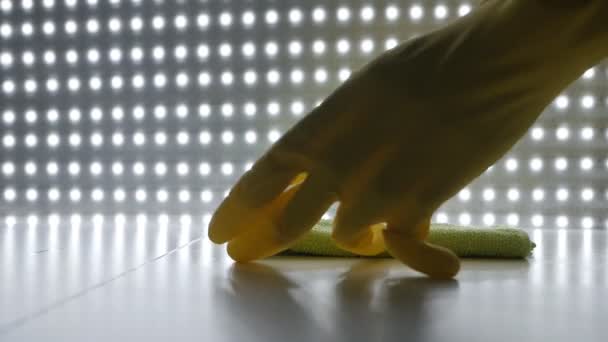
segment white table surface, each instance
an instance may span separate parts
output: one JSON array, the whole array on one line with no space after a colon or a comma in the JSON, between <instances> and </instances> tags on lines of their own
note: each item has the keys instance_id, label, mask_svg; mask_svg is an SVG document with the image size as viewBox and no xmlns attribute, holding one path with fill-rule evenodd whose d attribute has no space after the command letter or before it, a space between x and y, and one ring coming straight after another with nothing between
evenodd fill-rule
<instances>
[{"instance_id":1,"label":"white table surface","mask_svg":"<svg viewBox=\"0 0 608 342\"><path fill-rule=\"evenodd\" d=\"M65 217L56 226L42 221L35 225L19 219L13 227L0 220L0 341L242 341L246 342L307 341L608 341L608 235L606 231L529 230L538 247L528 260L464 260L462 270L455 281L432 281L389 259L277 257L253 264L237 265L227 258L223 249L208 242L202 223L181 224L179 220L170 219L165 226L154 221L139 225L129 218L124 226L107 219L101 226L84 219L79 225L73 225Z\"/></svg>"}]
</instances>

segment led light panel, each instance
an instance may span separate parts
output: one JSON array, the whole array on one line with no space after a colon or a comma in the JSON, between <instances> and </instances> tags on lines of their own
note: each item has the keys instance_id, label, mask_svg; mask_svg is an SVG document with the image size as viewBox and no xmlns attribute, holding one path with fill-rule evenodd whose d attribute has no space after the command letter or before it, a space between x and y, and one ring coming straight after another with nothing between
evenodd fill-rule
<instances>
[{"instance_id":1,"label":"led light panel","mask_svg":"<svg viewBox=\"0 0 608 342\"><path fill-rule=\"evenodd\" d=\"M232 185L270 145L364 63L397 44L445 24L474 10L474 3L460 0L425 1L421 0L254 1L204 0L199 1L85 0L25 1L0 0L0 199L5 217L40 215L135 214L159 213L209 216ZM578 81L560 95L511 152L441 208L434 218L436 222L488 225L502 224L551 228L606 228L608 217L608 123L607 68L602 64L589 69Z\"/></svg>"}]
</instances>

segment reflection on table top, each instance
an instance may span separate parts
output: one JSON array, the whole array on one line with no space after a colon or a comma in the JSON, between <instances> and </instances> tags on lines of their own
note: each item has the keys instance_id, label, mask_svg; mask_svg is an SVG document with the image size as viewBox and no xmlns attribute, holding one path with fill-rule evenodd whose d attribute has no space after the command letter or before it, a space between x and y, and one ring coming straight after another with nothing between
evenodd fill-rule
<instances>
[{"instance_id":1,"label":"reflection on table top","mask_svg":"<svg viewBox=\"0 0 608 342\"><path fill-rule=\"evenodd\" d=\"M51 224L26 218L0 224L0 341L103 341L134 340L165 341L170 338L186 341L443 341L545 341L599 341L608 339L608 330L604 325L608 318L608 236L607 231L530 230L531 237L538 245L533 256L526 260L464 260L463 269L456 280L448 282L431 281L390 259L278 257L246 265L234 264L225 254L224 248L206 241L204 223L170 217L162 222L128 219L121 221L60 218Z\"/></svg>"}]
</instances>

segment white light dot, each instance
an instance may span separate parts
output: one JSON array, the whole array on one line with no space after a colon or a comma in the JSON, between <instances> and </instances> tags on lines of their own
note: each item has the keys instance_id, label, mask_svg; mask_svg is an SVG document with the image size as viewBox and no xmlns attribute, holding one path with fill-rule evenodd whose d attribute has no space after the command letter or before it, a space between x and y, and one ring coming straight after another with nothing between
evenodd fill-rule
<instances>
[{"instance_id":1,"label":"white light dot","mask_svg":"<svg viewBox=\"0 0 608 342\"><path fill-rule=\"evenodd\" d=\"M543 226L544 222L544 218L542 215L536 214L532 216L531 221L534 227L539 227Z\"/></svg>"},{"instance_id":2,"label":"white light dot","mask_svg":"<svg viewBox=\"0 0 608 342\"><path fill-rule=\"evenodd\" d=\"M131 30L136 31L134 32L139 32L143 29L144 23L141 17L137 16L139 17L135 17L131 18L130 22L130 26Z\"/></svg>"},{"instance_id":3,"label":"white light dot","mask_svg":"<svg viewBox=\"0 0 608 342\"><path fill-rule=\"evenodd\" d=\"M568 127L564 126L560 127L556 130L556 136L558 140L563 141L568 140L570 137L570 131Z\"/></svg>"},{"instance_id":4,"label":"white light dot","mask_svg":"<svg viewBox=\"0 0 608 342\"><path fill-rule=\"evenodd\" d=\"M154 16L152 20L152 26L154 30L159 31L163 29L164 29L166 22L163 16Z\"/></svg>"},{"instance_id":5,"label":"white light dot","mask_svg":"<svg viewBox=\"0 0 608 342\"><path fill-rule=\"evenodd\" d=\"M241 19L244 26L248 27L252 26L255 22L255 14L251 11L247 11L245 12L244 12Z\"/></svg>"},{"instance_id":6,"label":"white light dot","mask_svg":"<svg viewBox=\"0 0 608 342\"><path fill-rule=\"evenodd\" d=\"M265 52L269 57L273 57L277 55L278 53L279 48L277 43L275 42L267 42L265 46Z\"/></svg>"},{"instance_id":7,"label":"white light dot","mask_svg":"<svg viewBox=\"0 0 608 342\"><path fill-rule=\"evenodd\" d=\"M470 200L471 198L471 192L469 189L465 188L458 193L458 198L462 201L466 202Z\"/></svg>"},{"instance_id":8,"label":"white light dot","mask_svg":"<svg viewBox=\"0 0 608 342\"><path fill-rule=\"evenodd\" d=\"M209 190L205 190L201 192L201 200L206 203L208 203L212 201L213 197L213 193Z\"/></svg>"},{"instance_id":9,"label":"white light dot","mask_svg":"<svg viewBox=\"0 0 608 342\"><path fill-rule=\"evenodd\" d=\"M14 93L16 88L16 87L15 83L11 80L5 80L2 84L2 88L3 92L10 95Z\"/></svg>"},{"instance_id":10,"label":"white light dot","mask_svg":"<svg viewBox=\"0 0 608 342\"><path fill-rule=\"evenodd\" d=\"M209 164L204 162L199 165L199 173L203 176L207 176L210 174L211 170L211 168Z\"/></svg>"},{"instance_id":11,"label":"white light dot","mask_svg":"<svg viewBox=\"0 0 608 342\"><path fill-rule=\"evenodd\" d=\"M37 122L38 120L38 115L36 111L30 109L25 112L25 119L26 123L31 125Z\"/></svg>"},{"instance_id":12,"label":"white light dot","mask_svg":"<svg viewBox=\"0 0 608 342\"><path fill-rule=\"evenodd\" d=\"M545 193L542 189L538 189L538 188L533 190L532 195L533 200L537 202L543 201L545 197Z\"/></svg>"},{"instance_id":13,"label":"white light dot","mask_svg":"<svg viewBox=\"0 0 608 342\"><path fill-rule=\"evenodd\" d=\"M315 72L314 77L316 82L320 83L324 83L327 81L328 75L327 71L324 69L317 69Z\"/></svg>"},{"instance_id":14,"label":"white light dot","mask_svg":"<svg viewBox=\"0 0 608 342\"><path fill-rule=\"evenodd\" d=\"M233 84L234 78L233 74L230 72L226 71L221 73L221 81L224 86L228 86Z\"/></svg>"},{"instance_id":15,"label":"white light dot","mask_svg":"<svg viewBox=\"0 0 608 342\"><path fill-rule=\"evenodd\" d=\"M541 158L535 157L530 160L530 169L535 172L538 172L542 170L543 168L543 162Z\"/></svg>"},{"instance_id":16,"label":"white light dot","mask_svg":"<svg viewBox=\"0 0 608 342\"><path fill-rule=\"evenodd\" d=\"M375 16L375 12L373 8L369 6L366 6L362 8L360 14L361 20L364 22L369 22L373 20Z\"/></svg>"},{"instance_id":17,"label":"white light dot","mask_svg":"<svg viewBox=\"0 0 608 342\"><path fill-rule=\"evenodd\" d=\"M303 18L303 15L301 10L296 8L297 9L292 9L290 10L288 15L290 23L295 25L300 24Z\"/></svg>"},{"instance_id":18,"label":"white light dot","mask_svg":"<svg viewBox=\"0 0 608 342\"><path fill-rule=\"evenodd\" d=\"M65 23L64 25L64 29L67 34L71 36L75 34L77 32L78 28L78 24L73 19L68 19ZM87 23L87 30L92 33L91 29L95 29L94 25L92 22L91 24Z\"/></svg>"},{"instance_id":19,"label":"white light dot","mask_svg":"<svg viewBox=\"0 0 608 342\"><path fill-rule=\"evenodd\" d=\"M386 8L385 13L386 19L392 22L393 21L397 20L399 17L399 9L397 6L393 5L390 5Z\"/></svg>"},{"instance_id":20,"label":"white light dot","mask_svg":"<svg viewBox=\"0 0 608 342\"><path fill-rule=\"evenodd\" d=\"M140 146L144 145L146 140L145 138L145 134L141 132L136 132L133 136L133 142L136 146Z\"/></svg>"},{"instance_id":21,"label":"white light dot","mask_svg":"<svg viewBox=\"0 0 608 342\"><path fill-rule=\"evenodd\" d=\"M586 188L581 191L581 199L586 202L592 201L594 198L594 194L595 196L593 189L589 188Z\"/></svg>"},{"instance_id":22,"label":"white light dot","mask_svg":"<svg viewBox=\"0 0 608 342\"><path fill-rule=\"evenodd\" d=\"M124 143L125 139L123 134L119 132L115 132L117 133L113 133L112 138L112 142L114 146L122 146Z\"/></svg>"},{"instance_id":23,"label":"white light dot","mask_svg":"<svg viewBox=\"0 0 608 342\"><path fill-rule=\"evenodd\" d=\"M268 134L268 140L272 143L273 143L279 140L280 136L280 132L276 130L270 130Z\"/></svg>"},{"instance_id":24,"label":"white light dot","mask_svg":"<svg viewBox=\"0 0 608 342\"><path fill-rule=\"evenodd\" d=\"M24 168L26 175L31 176L33 176L37 171L37 166L34 162L28 161L24 166Z\"/></svg>"},{"instance_id":25,"label":"white light dot","mask_svg":"<svg viewBox=\"0 0 608 342\"><path fill-rule=\"evenodd\" d=\"M26 22L21 25L21 31L23 35L23 36L28 37L34 34L34 27L30 22Z\"/></svg>"},{"instance_id":26,"label":"white light dot","mask_svg":"<svg viewBox=\"0 0 608 342\"><path fill-rule=\"evenodd\" d=\"M250 86L255 84L257 81L257 76L256 72L252 70L249 70L244 73L243 79L246 85Z\"/></svg>"},{"instance_id":27,"label":"white light dot","mask_svg":"<svg viewBox=\"0 0 608 342\"><path fill-rule=\"evenodd\" d=\"M14 175L15 171L15 165L11 162L4 162L2 165L2 173L6 176L10 176Z\"/></svg>"},{"instance_id":28,"label":"white light dot","mask_svg":"<svg viewBox=\"0 0 608 342\"><path fill-rule=\"evenodd\" d=\"M228 118L233 116L234 112L234 107L233 105L229 103L226 103L221 106L221 110L222 116Z\"/></svg>"},{"instance_id":29,"label":"white light dot","mask_svg":"<svg viewBox=\"0 0 608 342\"><path fill-rule=\"evenodd\" d=\"M304 104L300 101L295 101L291 104L291 108L290 108L293 115L298 116L302 115L303 114L305 109Z\"/></svg>"},{"instance_id":30,"label":"white light dot","mask_svg":"<svg viewBox=\"0 0 608 342\"><path fill-rule=\"evenodd\" d=\"M495 224L496 220L494 215L490 213L487 213L483 215L483 221L486 226L491 226Z\"/></svg>"},{"instance_id":31,"label":"white light dot","mask_svg":"<svg viewBox=\"0 0 608 342\"><path fill-rule=\"evenodd\" d=\"M176 170L179 176L185 176L189 174L190 169L188 164L184 162L179 162L176 167Z\"/></svg>"},{"instance_id":32,"label":"white light dot","mask_svg":"<svg viewBox=\"0 0 608 342\"><path fill-rule=\"evenodd\" d=\"M510 201L515 202L519 200L520 198L520 194L519 190L512 188L510 189L509 189L507 193L507 197Z\"/></svg>"},{"instance_id":33,"label":"white light dot","mask_svg":"<svg viewBox=\"0 0 608 342\"><path fill-rule=\"evenodd\" d=\"M156 74L153 80L155 87L160 88L162 88L166 86L167 80L166 76L163 74Z\"/></svg>"},{"instance_id":34,"label":"white light dot","mask_svg":"<svg viewBox=\"0 0 608 342\"><path fill-rule=\"evenodd\" d=\"M12 54L8 52L1 52L0 55L0 64L1 66L6 68L12 66L14 59Z\"/></svg>"},{"instance_id":35,"label":"white light dot","mask_svg":"<svg viewBox=\"0 0 608 342\"><path fill-rule=\"evenodd\" d=\"M181 31L182 31L187 28L188 24L188 20L186 16L183 14L178 14L174 19L174 24L177 29Z\"/></svg>"},{"instance_id":36,"label":"white light dot","mask_svg":"<svg viewBox=\"0 0 608 342\"><path fill-rule=\"evenodd\" d=\"M511 226L515 226L518 225L520 220L519 215L512 213L507 216L507 224Z\"/></svg>"},{"instance_id":37,"label":"white light dot","mask_svg":"<svg viewBox=\"0 0 608 342\"><path fill-rule=\"evenodd\" d=\"M38 192L36 189L30 188L26 190L26 199L31 202L36 201L38 198Z\"/></svg>"},{"instance_id":38,"label":"white light dot","mask_svg":"<svg viewBox=\"0 0 608 342\"><path fill-rule=\"evenodd\" d=\"M178 145L179 145L183 146L188 144L190 140L190 136L187 132L183 131L179 131L181 132L178 132L176 138Z\"/></svg>"},{"instance_id":39,"label":"white light dot","mask_svg":"<svg viewBox=\"0 0 608 342\"><path fill-rule=\"evenodd\" d=\"M585 157L580 160L580 168L585 171L589 171L593 169L594 165L594 162L592 158L588 157Z\"/></svg>"},{"instance_id":40,"label":"white light dot","mask_svg":"<svg viewBox=\"0 0 608 342\"><path fill-rule=\"evenodd\" d=\"M126 192L121 188L119 188L114 190L113 195L114 201L118 202L122 202L124 201L126 197Z\"/></svg>"},{"instance_id":41,"label":"white light dot","mask_svg":"<svg viewBox=\"0 0 608 342\"><path fill-rule=\"evenodd\" d=\"M68 79L68 89L72 92L78 91L80 88L80 81L78 78L72 77Z\"/></svg>"},{"instance_id":42,"label":"white light dot","mask_svg":"<svg viewBox=\"0 0 608 342\"><path fill-rule=\"evenodd\" d=\"M459 219L458 220L461 225L470 225L472 220L471 215L467 213L463 213L459 215Z\"/></svg>"},{"instance_id":43,"label":"white light dot","mask_svg":"<svg viewBox=\"0 0 608 342\"><path fill-rule=\"evenodd\" d=\"M458 15L462 17L468 15L471 11L472 10L471 5L467 4L462 4L461 6L460 4L458 11Z\"/></svg>"},{"instance_id":44,"label":"white light dot","mask_svg":"<svg viewBox=\"0 0 608 342\"><path fill-rule=\"evenodd\" d=\"M162 202L166 202L168 199L168 192L165 190L158 190L156 194L157 201Z\"/></svg>"},{"instance_id":45,"label":"white light dot","mask_svg":"<svg viewBox=\"0 0 608 342\"><path fill-rule=\"evenodd\" d=\"M585 141L589 141L593 139L594 137L594 129L591 127L583 127L585 128L581 129L580 134L581 139Z\"/></svg>"},{"instance_id":46,"label":"white light dot","mask_svg":"<svg viewBox=\"0 0 608 342\"><path fill-rule=\"evenodd\" d=\"M556 157L555 163L554 165L557 171L563 171L567 169L568 167L568 160L562 157L558 157L557 159Z\"/></svg>"},{"instance_id":47,"label":"white light dot","mask_svg":"<svg viewBox=\"0 0 608 342\"><path fill-rule=\"evenodd\" d=\"M223 131L221 138L223 143L226 144L232 144L232 143L234 140L234 135L233 133L229 131L225 131L224 133Z\"/></svg>"},{"instance_id":48,"label":"white light dot","mask_svg":"<svg viewBox=\"0 0 608 342\"><path fill-rule=\"evenodd\" d=\"M5 148L11 149L16 146L17 140L16 138L15 140L15 136L11 134L5 134L2 138L2 144L3 144Z\"/></svg>"},{"instance_id":49,"label":"white light dot","mask_svg":"<svg viewBox=\"0 0 608 342\"><path fill-rule=\"evenodd\" d=\"M181 72L177 74L175 80L176 83L179 88L183 88L187 86L189 83L189 77L185 72Z\"/></svg>"},{"instance_id":50,"label":"white light dot","mask_svg":"<svg viewBox=\"0 0 608 342\"><path fill-rule=\"evenodd\" d=\"M434 12L435 18L440 19L440 20L445 19L448 15L448 8L444 5L439 5L435 7Z\"/></svg>"},{"instance_id":51,"label":"white light dot","mask_svg":"<svg viewBox=\"0 0 608 342\"><path fill-rule=\"evenodd\" d=\"M288 50L291 56L297 56L301 54L303 49L301 42L297 41L291 41L288 46Z\"/></svg>"},{"instance_id":52,"label":"white light dot","mask_svg":"<svg viewBox=\"0 0 608 342\"><path fill-rule=\"evenodd\" d=\"M90 119L96 123L100 122L103 118L103 116L104 114L102 109L98 107L93 107L90 112Z\"/></svg>"},{"instance_id":53,"label":"white light dot","mask_svg":"<svg viewBox=\"0 0 608 342\"><path fill-rule=\"evenodd\" d=\"M167 172L167 166L166 164L162 162L157 162L154 167L154 171L157 176L164 176Z\"/></svg>"},{"instance_id":54,"label":"white light dot","mask_svg":"<svg viewBox=\"0 0 608 342\"><path fill-rule=\"evenodd\" d=\"M304 78L304 73L303 71L299 69L294 69L296 70L291 71L290 75L290 79L292 83L296 84L300 84L303 82Z\"/></svg>"},{"instance_id":55,"label":"white light dot","mask_svg":"<svg viewBox=\"0 0 608 342\"><path fill-rule=\"evenodd\" d=\"M208 131L204 131L199 134L199 142L203 145L208 145L211 141L211 135Z\"/></svg>"},{"instance_id":56,"label":"white light dot","mask_svg":"<svg viewBox=\"0 0 608 342\"><path fill-rule=\"evenodd\" d=\"M27 134L25 137L25 144L27 148L34 148L38 143L38 139L36 135L32 134Z\"/></svg>"},{"instance_id":57,"label":"white light dot","mask_svg":"<svg viewBox=\"0 0 608 342\"><path fill-rule=\"evenodd\" d=\"M350 50L350 43L345 39L340 39L336 44L336 48L339 54L345 54L349 52Z\"/></svg>"},{"instance_id":58,"label":"white light dot","mask_svg":"<svg viewBox=\"0 0 608 342\"><path fill-rule=\"evenodd\" d=\"M220 14L219 19L220 26L224 28L230 27L232 23L233 19L231 14L227 12L224 12Z\"/></svg>"},{"instance_id":59,"label":"white light dot","mask_svg":"<svg viewBox=\"0 0 608 342\"><path fill-rule=\"evenodd\" d=\"M567 201L569 197L569 192L567 189L561 188L556 191L556 197L559 202Z\"/></svg>"},{"instance_id":60,"label":"white light dot","mask_svg":"<svg viewBox=\"0 0 608 342\"><path fill-rule=\"evenodd\" d=\"M154 109L154 115L157 120L163 120L167 115L167 110L165 106L156 106Z\"/></svg>"},{"instance_id":61,"label":"white light dot","mask_svg":"<svg viewBox=\"0 0 608 342\"><path fill-rule=\"evenodd\" d=\"M590 80L594 78L596 73L594 68L590 68L584 73L582 77L586 80Z\"/></svg>"},{"instance_id":62,"label":"white light dot","mask_svg":"<svg viewBox=\"0 0 608 342\"><path fill-rule=\"evenodd\" d=\"M556 222L557 226L560 228L565 228L568 226L569 222L568 218L565 216L561 215L557 217Z\"/></svg>"},{"instance_id":63,"label":"white light dot","mask_svg":"<svg viewBox=\"0 0 608 342\"><path fill-rule=\"evenodd\" d=\"M108 27L111 33L117 33L121 31L122 27L122 22L117 18L110 18L110 19L108 22Z\"/></svg>"},{"instance_id":64,"label":"white light dot","mask_svg":"<svg viewBox=\"0 0 608 342\"><path fill-rule=\"evenodd\" d=\"M518 167L518 161L515 159L511 158L506 161L505 166L508 172L513 172L517 171Z\"/></svg>"},{"instance_id":65,"label":"white light dot","mask_svg":"<svg viewBox=\"0 0 608 342\"><path fill-rule=\"evenodd\" d=\"M51 202L55 202L59 200L61 196L61 195L60 191L56 188L50 188L47 194L48 198Z\"/></svg>"},{"instance_id":66,"label":"white light dot","mask_svg":"<svg viewBox=\"0 0 608 342\"><path fill-rule=\"evenodd\" d=\"M226 175L231 175L233 172L233 165L230 163L223 163L221 166L221 170L222 174Z\"/></svg>"},{"instance_id":67,"label":"white light dot","mask_svg":"<svg viewBox=\"0 0 608 342\"><path fill-rule=\"evenodd\" d=\"M124 172L124 165L120 162L114 162L112 165L112 173L117 176L122 175Z\"/></svg>"},{"instance_id":68,"label":"white light dot","mask_svg":"<svg viewBox=\"0 0 608 342\"><path fill-rule=\"evenodd\" d=\"M339 76L340 81L345 81L350 77L351 73L350 69L346 68L341 68L338 73L338 78Z\"/></svg>"},{"instance_id":69,"label":"white light dot","mask_svg":"<svg viewBox=\"0 0 608 342\"><path fill-rule=\"evenodd\" d=\"M313 42L312 49L315 55L320 55L326 52L326 45L324 41L321 40L317 40Z\"/></svg>"},{"instance_id":70,"label":"white light dot","mask_svg":"<svg viewBox=\"0 0 608 342\"><path fill-rule=\"evenodd\" d=\"M321 23L325 21L326 19L326 11L322 8L318 7L314 9L313 8L312 15L313 21L316 23Z\"/></svg>"},{"instance_id":71,"label":"white light dot","mask_svg":"<svg viewBox=\"0 0 608 342\"><path fill-rule=\"evenodd\" d=\"M415 21L417 21L421 19L424 15L424 11L422 7L419 5L414 5L410 7L409 14L411 19Z\"/></svg>"},{"instance_id":72,"label":"white light dot","mask_svg":"<svg viewBox=\"0 0 608 342\"><path fill-rule=\"evenodd\" d=\"M98 21L95 19L89 19L86 24L87 31L91 34L95 34L98 33L99 29L100 26Z\"/></svg>"},{"instance_id":73,"label":"white light dot","mask_svg":"<svg viewBox=\"0 0 608 342\"><path fill-rule=\"evenodd\" d=\"M190 191L186 190L180 190L178 193L178 197L179 201L183 203L188 202L190 201L191 197Z\"/></svg>"},{"instance_id":74,"label":"white light dot","mask_svg":"<svg viewBox=\"0 0 608 342\"><path fill-rule=\"evenodd\" d=\"M351 14L350 9L349 9L346 7L341 7L337 9L336 16L338 20L338 21L343 22L350 20Z\"/></svg>"},{"instance_id":75,"label":"white light dot","mask_svg":"<svg viewBox=\"0 0 608 342\"><path fill-rule=\"evenodd\" d=\"M590 95L586 95L581 98L581 105L583 108L588 110L594 108L596 101L595 97L594 97Z\"/></svg>"},{"instance_id":76,"label":"white light dot","mask_svg":"<svg viewBox=\"0 0 608 342\"><path fill-rule=\"evenodd\" d=\"M137 176L141 176L145 174L145 165L141 162L137 162L133 164L133 173Z\"/></svg>"},{"instance_id":77,"label":"white light dot","mask_svg":"<svg viewBox=\"0 0 608 342\"><path fill-rule=\"evenodd\" d=\"M266 76L267 82L271 84L271 85L275 85L279 83L280 81L280 73L276 70L270 70L267 74Z\"/></svg>"},{"instance_id":78,"label":"white light dot","mask_svg":"<svg viewBox=\"0 0 608 342\"><path fill-rule=\"evenodd\" d=\"M250 42L247 42L243 44L242 49L242 53L245 57L250 58L254 56L255 54L256 49L254 43Z\"/></svg>"},{"instance_id":79,"label":"white light dot","mask_svg":"<svg viewBox=\"0 0 608 342\"><path fill-rule=\"evenodd\" d=\"M398 44L398 40L395 38L388 38L385 42L385 49L388 50L389 50L397 46Z\"/></svg>"},{"instance_id":80,"label":"white light dot","mask_svg":"<svg viewBox=\"0 0 608 342\"><path fill-rule=\"evenodd\" d=\"M555 103L554 101L556 107L561 110L567 109L569 106L569 102L570 102L568 97L564 95L560 95L555 99Z\"/></svg>"},{"instance_id":81,"label":"white light dot","mask_svg":"<svg viewBox=\"0 0 608 342\"><path fill-rule=\"evenodd\" d=\"M210 18L208 14L206 13L200 13L197 17L197 24L200 29L204 29L203 30L208 28L210 24Z\"/></svg>"},{"instance_id":82,"label":"white light dot","mask_svg":"<svg viewBox=\"0 0 608 342\"><path fill-rule=\"evenodd\" d=\"M270 9L272 10L268 10L265 15L265 20L268 25L274 25L278 23L279 17L278 13L276 10Z\"/></svg>"},{"instance_id":83,"label":"white light dot","mask_svg":"<svg viewBox=\"0 0 608 342\"><path fill-rule=\"evenodd\" d=\"M244 114L248 117L252 117L256 115L257 109L256 105L254 103L248 102L243 106L243 110Z\"/></svg>"},{"instance_id":84,"label":"white light dot","mask_svg":"<svg viewBox=\"0 0 608 342\"><path fill-rule=\"evenodd\" d=\"M68 165L68 172L71 176L75 176L80 174L81 168L79 163L75 162L70 162Z\"/></svg>"},{"instance_id":85,"label":"white light dot","mask_svg":"<svg viewBox=\"0 0 608 342\"><path fill-rule=\"evenodd\" d=\"M59 167L57 163L55 162L48 162L46 168L47 174L51 176L55 176L57 175L59 171Z\"/></svg>"},{"instance_id":86,"label":"white light dot","mask_svg":"<svg viewBox=\"0 0 608 342\"><path fill-rule=\"evenodd\" d=\"M17 194L14 188L6 188L3 193L4 199L8 202L12 202L16 200Z\"/></svg>"},{"instance_id":87,"label":"white light dot","mask_svg":"<svg viewBox=\"0 0 608 342\"><path fill-rule=\"evenodd\" d=\"M360 44L360 48L363 53L367 54L371 53L374 49L374 43L372 39L366 38L367 39L363 39Z\"/></svg>"},{"instance_id":88,"label":"white light dot","mask_svg":"<svg viewBox=\"0 0 608 342\"><path fill-rule=\"evenodd\" d=\"M111 78L111 85L112 89L117 90L118 90L122 89L124 82L122 77L118 75L116 75Z\"/></svg>"},{"instance_id":89,"label":"white light dot","mask_svg":"<svg viewBox=\"0 0 608 342\"><path fill-rule=\"evenodd\" d=\"M253 131L247 131L245 134L245 142L248 144L254 144L257 140L257 134Z\"/></svg>"}]
</instances>

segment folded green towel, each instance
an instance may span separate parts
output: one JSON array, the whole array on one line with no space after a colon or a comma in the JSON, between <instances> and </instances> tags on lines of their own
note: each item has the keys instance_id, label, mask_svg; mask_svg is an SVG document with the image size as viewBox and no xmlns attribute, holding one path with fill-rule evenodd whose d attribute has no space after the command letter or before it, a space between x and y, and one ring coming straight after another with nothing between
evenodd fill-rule
<instances>
[{"instance_id":1,"label":"folded green towel","mask_svg":"<svg viewBox=\"0 0 608 342\"><path fill-rule=\"evenodd\" d=\"M464 257L507 258L524 258L530 255L535 246L526 232L520 229L507 227L478 228L474 227L467 227L445 224L432 224L428 238L429 242L452 250L457 256ZM289 249L288 253L323 256L350 257L355 255L338 248L331 238L332 221L322 220L305 236ZM390 257L386 252L377 257Z\"/></svg>"}]
</instances>

